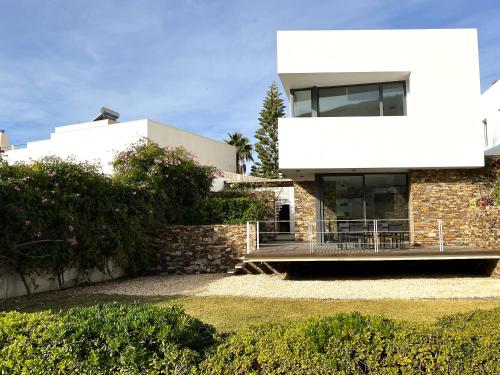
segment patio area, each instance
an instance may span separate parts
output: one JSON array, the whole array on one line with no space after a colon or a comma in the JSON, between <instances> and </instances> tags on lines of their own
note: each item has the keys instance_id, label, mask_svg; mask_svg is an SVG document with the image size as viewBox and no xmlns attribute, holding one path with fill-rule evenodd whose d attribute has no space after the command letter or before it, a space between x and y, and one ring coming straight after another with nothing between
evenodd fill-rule
<instances>
[{"instance_id":1,"label":"patio area","mask_svg":"<svg viewBox=\"0 0 500 375\"><path fill-rule=\"evenodd\" d=\"M283 242L269 243L265 246L261 246L258 250L245 255L245 260L270 262L275 261L372 261L395 260L436 260L459 259L479 259L500 260L500 249L486 249L470 247L446 247L442 249L438 247L423 247L391 248L387 249L381 248L376 251L370 248L348 249L342 249L326 244L312 245L307 242L299 242L292 241L288 242Z\"/></svg>"}]
</instances>

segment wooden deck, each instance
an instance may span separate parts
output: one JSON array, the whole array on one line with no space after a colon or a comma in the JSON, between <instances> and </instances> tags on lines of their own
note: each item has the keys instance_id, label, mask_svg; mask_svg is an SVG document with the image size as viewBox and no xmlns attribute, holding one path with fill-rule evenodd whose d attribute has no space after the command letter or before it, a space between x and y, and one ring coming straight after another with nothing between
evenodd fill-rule
<instances>
[{"instance_id":1,"label":"wooden deck","mask_svg":"<svg viewBox=\"0 0 500 375\"><path fill-rule=\"evenodd\" d=\"M495 260L500 260L500 249L485 249L469 247L445 247L443 252L440 252L438 247L418 247L402 249L381 249L377 252L372 249L338 249L328 246L316 245L311 252L309 243L290 242L286 243L267 244L258 250L244 256L243 261L252 262L300 262L323 261L397 261L408 260L408 261L423 260L484 259Z\"/></svg>"}]
</instances>

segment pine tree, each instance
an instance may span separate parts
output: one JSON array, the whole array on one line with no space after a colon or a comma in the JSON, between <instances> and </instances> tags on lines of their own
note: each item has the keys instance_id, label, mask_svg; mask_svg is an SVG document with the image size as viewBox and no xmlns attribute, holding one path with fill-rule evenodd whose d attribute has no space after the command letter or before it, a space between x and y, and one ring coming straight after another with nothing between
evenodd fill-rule
<instances>
[{"instance_id":1,"label":"pine tree","mask_svg":"<svg viewBox=\"0 0 500 375\"><path fill-rule=\"evenodd\" d=\"M285 105L275 81L270 86L265 97L262 110L260 111L259 122L260 127L255 134L257 141L255 144L255 150L259 158L259 162L252 166L251 175L268 178L279 178L278 141L278 118L285 116Z\"/></svg>"}]
</instances>

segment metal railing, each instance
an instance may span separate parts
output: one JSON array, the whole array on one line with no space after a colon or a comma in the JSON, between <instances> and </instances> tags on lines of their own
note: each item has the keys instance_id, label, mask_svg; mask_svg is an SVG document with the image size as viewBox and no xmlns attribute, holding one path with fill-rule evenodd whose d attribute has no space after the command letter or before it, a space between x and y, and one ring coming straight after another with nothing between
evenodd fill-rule
<instances>
[{"instance_id":1,"label":"metal railing","mask_svg":"<svg viewBox=\"0 0 500 375\"><path fill-rule=\"evenodd\" d=\"M247 222L247 252L280 250L299 251L312 253L333 251L346 252L379 252L387 250L409 249L427 247L437 247L441 253L445 249L443 220L437 220L433 223L428 223L421 229L417 230L408 219L376 219L374 220L327 220L305 221L267 221Z\"/></svg>"}]
</instances>

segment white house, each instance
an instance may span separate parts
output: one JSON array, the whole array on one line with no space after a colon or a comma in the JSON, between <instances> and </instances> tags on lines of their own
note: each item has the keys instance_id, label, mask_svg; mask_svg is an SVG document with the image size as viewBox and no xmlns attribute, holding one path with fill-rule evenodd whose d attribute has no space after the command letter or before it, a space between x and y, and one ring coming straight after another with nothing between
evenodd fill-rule
<instances>
[{"instance_id":1,"label":"white house","mask_svg":"<svg viewBox=\"0 0 500 375\"><path fill-rule=\"evenodd\" d=\"M26 148L14 148L6 152L7 161L11 162L35 160L47 155L55 155L64 158L72 156L78 161L100 162L105 173L112 173L112 167L111 162L116 154L141 139L148 138L164 147L182 146L193 154L201 164L215 166L221 171L236 172L236 148L224 142L215 140L147 119L133 121L117 122L110 119L103 119L97 121L57 127L47 140L28 142Z\"/></svg>"},{"instance_id":2,"label":"white house","mask_svg":"<svg viewBox=\"0 0 500 375\"><path fill-rule=\"evenodd\" d=\"M497 81L488 88L481 96L481 116L484 128L484 140L486 149L485 154L488 155L500 155L500 82Z\"/></svg>"},{"instance_id":3,"label":"white house","mask_svg":"<svg viewBox=\"0 0 500 375\"><path fill-rule=\"evenodd\" d=\"M295 205L296 237L303 239L312 229L319 244L340 243L340 247L370 247L377 243L381 246L436 245L443 242L449 245L469 245L469 239L465 234L467 209L471 201L490 192L493 179L485 167L485 139L481 103L477 31L472 29L420 30L371 30L281 31L277 32L277 70L290 105L289 117L279 120L279 162L281 171L295 182ZM488 107L488 155L499 154L497 147L493 153L491 146L499 143L498 129L490 128L490 122L498 121L499 102L495 98L492 108ZM498 83L489 90L498 97Z\"/></svg>"}]
</instances>

